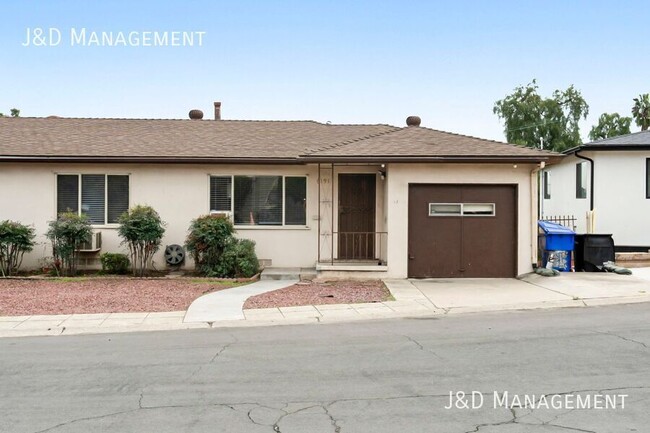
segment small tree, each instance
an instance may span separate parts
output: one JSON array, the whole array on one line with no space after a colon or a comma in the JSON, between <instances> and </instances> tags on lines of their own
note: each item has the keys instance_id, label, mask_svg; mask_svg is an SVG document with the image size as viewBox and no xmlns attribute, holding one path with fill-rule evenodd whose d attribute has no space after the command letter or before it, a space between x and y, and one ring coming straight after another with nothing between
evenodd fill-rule
<instances>
[{"instance_id":1,"label":"small tree","mask_svg":"<svg viewBox=\"0 0 650 433\"><path fill-rule=\"evenodd\" d=\"M157 212L150 206L137 205L121 215L118 220L120 225L118 231L119 236L123 239L121 243L127 245L130 254L133 273L134 276L143 277L152 260L153 256L159 249L165 231L164 224Z\"/></svg>"},{"instance_id":2,"label":"small tree","mask_svg":"<svg viewBox=\"0 0 650 433\"><path fill-rule=\"evenodd\" d=\"M225 249L233 240L234 227L230 220L222 216L216 215L206 215L198 218L192 221L189 229L189 233L186 240L186 248L194 260L198 271L203 274L208 275L215 275L216 270L219 265L221 257Z\"/></svg>"},{"instance_id":3,"label":"small tree","mask_svg":"<svg viewBox=\"0 0 650 433\"><path fill-rule=\"evenodd\" d=\"M24 254L26 252L32 251L34 246L35 230L31 227L13 221L5 220L0 223L0 271L3 277L14 275L21 266Z\"/></svg>"},{"instance_id":4,"label":"small tree","mask_svg":"<svg viewBox=\"0 0 650 433\"><path fill-rule=\"evenodd\" d=\"M10 111L11 118L12 117L20 117L20 110L15 108L12 108ZM0 113L0 117L4 117L6 116L2 113Z\"/></svg>"},{"instance_id":5,"label":"small tree","mask_svg":"<svg viewBox=\"0 0 650 433\"><path fill-rule=\"evenodd\" d=\"M57 275L63 275L72 276L76 275L78 264L78 259L80 246L92 236L92 229L89 221L86 215L79 215L73 212L66 212L60 214L58 219L49 222L49 228L45 236L51 241L53 251L54 265Z\"/></svg>"}]
</instances>

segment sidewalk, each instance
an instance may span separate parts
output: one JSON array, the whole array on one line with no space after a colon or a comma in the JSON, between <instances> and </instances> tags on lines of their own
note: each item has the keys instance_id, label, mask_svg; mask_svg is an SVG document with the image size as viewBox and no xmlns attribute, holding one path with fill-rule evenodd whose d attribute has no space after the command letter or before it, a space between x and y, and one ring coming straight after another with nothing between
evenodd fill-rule
<instances>
[{"instance_id":1,"label":"sidewalk","mask_svg":"<svg viewBox=\"0 0 650 433\"><path fill-rule=\"evenodd\" d=\"M196 300L197 306L189 308L188 312L85 314L50 316L16 316L0 317L0 337L21 336L63 335L205 328L278 325L288 324L351 322L361 320L412 317L433 317L463 313L567 307L582 307L643 302L650 302L650 268L635 269L632 276L596 273L564 273L558 277L543 277L531 273L520 279L468 279L384 280L395 300L376 303L323 305L242 310L240 306L249 294L278 289L287 282L260 282L240 288L221 291L211 295L234 291L225 297L203 297ZM227 299L230 307L222 310L209 310L216 304Z\"/></svg>"}]
</instances>

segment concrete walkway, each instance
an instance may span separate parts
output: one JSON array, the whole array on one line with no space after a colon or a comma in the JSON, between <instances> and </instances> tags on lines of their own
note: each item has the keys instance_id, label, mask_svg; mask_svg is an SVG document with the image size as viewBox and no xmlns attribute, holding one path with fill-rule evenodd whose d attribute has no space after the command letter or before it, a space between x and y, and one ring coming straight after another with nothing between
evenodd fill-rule
<instances>
[{"instance_id":1,"label":"concrete walkway","mask_svg":"<svg viewBox=\"0 0 650 433\"><path fill-rule=\"evenodd\" d=\"M567 307L584 307L643 302L650 302L650 268L633 270L633 276L599 273L564 273L557 277L543 277L531 273L520 279L474 279L384 280L395 300L373 303L323 305L242 310L242 306L248 297L294 284L297 281L263 281L206 295L196 300L187 312L90 314L43 316L0 317L0 337L48 335L65 335L87 333L104 333L201 328L232 327L316 323L351 322L359 320L413 317L437 317L462 313Z\"/></svg>"},{"instance_id":2,"label":"concrete walkway","mask_svg":"<svg viewBox=\"0 0 650 433\"><path fill-rule=\"evenodd\" d=\"M298 282L297 278L296 280L263 280L250 284L230 289L223 290L207 294L198 298L192 303L188 309L184 319L184 323L200 323L233 320L244 320L246 319L243 313L243 306L245 302L249 297L291 286Z\"/></svg>"}]
</instances>

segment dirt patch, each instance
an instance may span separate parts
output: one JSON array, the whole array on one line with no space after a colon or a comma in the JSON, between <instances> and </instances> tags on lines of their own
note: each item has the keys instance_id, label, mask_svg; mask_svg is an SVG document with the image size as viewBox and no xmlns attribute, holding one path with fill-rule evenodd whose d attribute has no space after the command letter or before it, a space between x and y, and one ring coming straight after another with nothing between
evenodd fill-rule
<instances>
[{"instance_id":1,"label":"dirt patch","mask_svg":"<svg viewBox=\"0 0 650 433\"><path fill-rule=\"evenodd\" d=\"M241 285L241 283L218 281L206 279L177 278L171 279L140 279L124 277L108 278L89 277L85 278L40 279L0 279L0 316L61 314L104 313L127 312L157 312L186 310L193 300L205 293Z\"/></svg>"},{"instance_id":2,"label":"dirt patch","mask_svg":"<svg viewBox=\"0 0 650 433\"><path fill-rule=\"evenodd\" d=\"M380 280L368 280L366 281L342 281L320 282L302 282L283 289L265 293L249 298L244 305L244 309L268 308L311 305L336 304L379 302L389 300L391 296L389 291Z\"/></svg>"}]
</instances>

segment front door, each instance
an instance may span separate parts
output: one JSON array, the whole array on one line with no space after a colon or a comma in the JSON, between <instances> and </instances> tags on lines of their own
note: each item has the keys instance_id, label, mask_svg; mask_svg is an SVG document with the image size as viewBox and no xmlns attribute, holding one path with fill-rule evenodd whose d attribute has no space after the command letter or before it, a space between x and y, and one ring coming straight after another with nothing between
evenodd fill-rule
<instances>
[{"instance_id":1,"label":"front door","mask_svg":"<svg viewBox=\"0 0 650 433\"><path fill-rule=\"evenodd\" d=\"M348 260L366 260L375 259L375 230L376 178L375 174L340 174L338 178L338 258Z\"/></svg>"}]
</instances>

